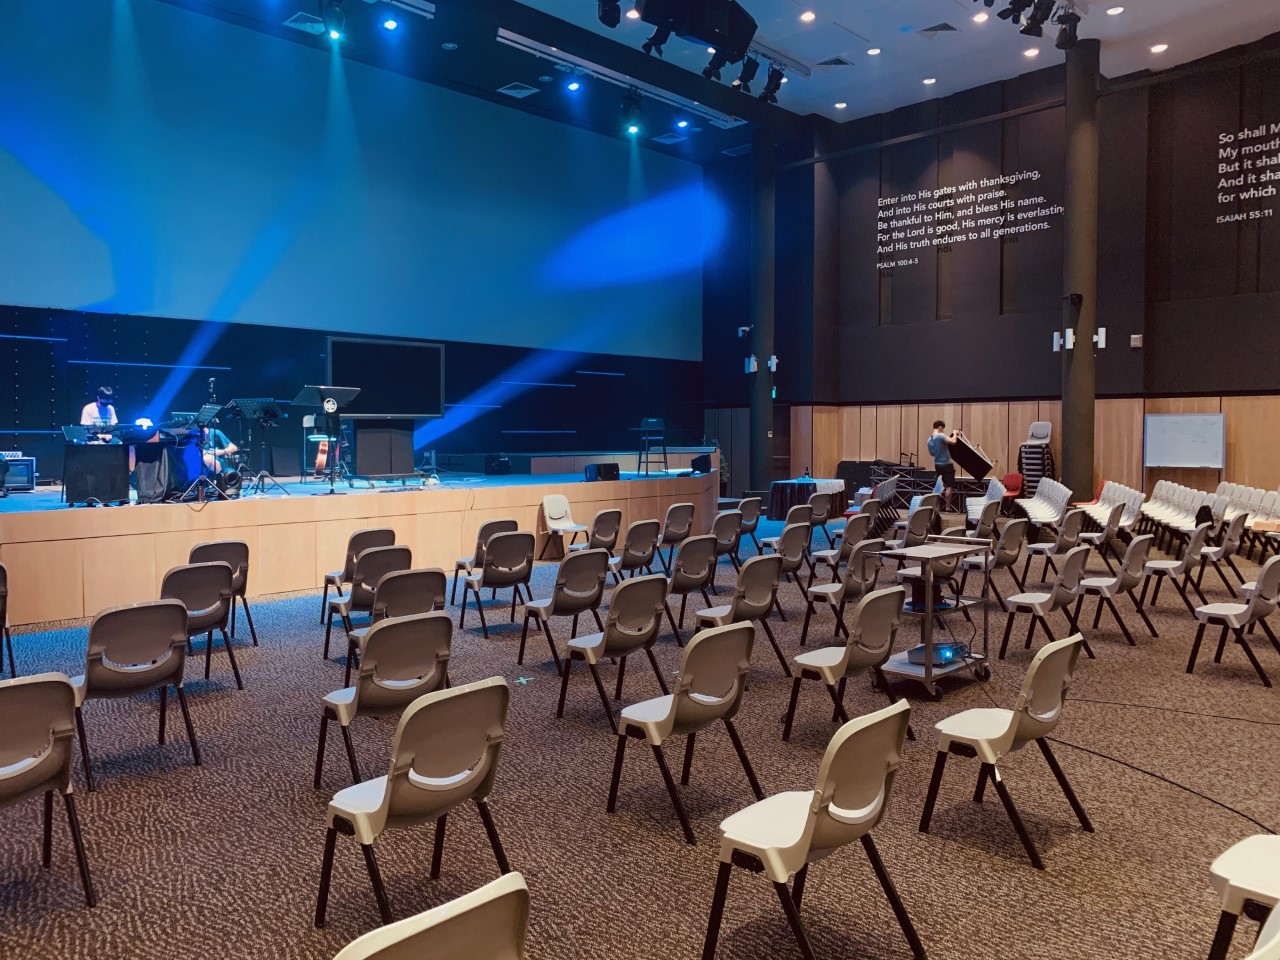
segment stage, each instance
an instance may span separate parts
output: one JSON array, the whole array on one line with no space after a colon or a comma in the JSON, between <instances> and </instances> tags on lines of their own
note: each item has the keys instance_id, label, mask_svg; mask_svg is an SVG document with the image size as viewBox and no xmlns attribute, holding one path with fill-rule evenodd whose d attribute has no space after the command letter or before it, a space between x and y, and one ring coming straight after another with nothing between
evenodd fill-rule
<instances>
[{"instance_id":1,"label":"stage","mask_svg":"<svg viewBox=\"0 0 1280 960\"><path fill-rule=\"evenodd\" d=\"M349 534L364 527L385 526L396 530L398 542L412 547L415 567L440 567L451 574L457 558L472 554L476 530L485 520L510 517L537 534L539 552L546 536L540 508L544 495L562 492L570 501L575 521L589 524L597 510L615 506L623 511L623 527L635 520L663 517L670 503L691 502L695 505L695 529L705 533L714 515L719 491L719 472L694 476L645 477L624 473L621 480L584 483L581 474L442 477L440 486L337 484L338 496L320 496L328 484L291 482L264 495L249 495L236 500L101 507L66 507L57 486L0 498L0 558L9 572L9 623L16 625L86 617L112 605L156 598L165 571L187 561L190 548L198 542L220 539L245 539L250 549L249 591L252 596L321 588L325 573L340 568Z\"/></svg>"}]
</instances>

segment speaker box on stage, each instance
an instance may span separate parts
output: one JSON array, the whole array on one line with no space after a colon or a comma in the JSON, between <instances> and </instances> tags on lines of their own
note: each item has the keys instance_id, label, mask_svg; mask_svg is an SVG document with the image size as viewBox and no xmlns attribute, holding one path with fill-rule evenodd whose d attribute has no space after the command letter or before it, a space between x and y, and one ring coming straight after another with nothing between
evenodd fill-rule
<instances>
[{"instance_id":1,"label":"speaker box on stage","mask_svg":"<svg viewBox=\"0 0 1280 960\"><path fill-rule=\"evenodd\" d=\"M693 473L700 474L710 473L712 469L712 462L710 454L703 454L694 458L691 462L691 469Z\"/></svg>"},{"instance_id":2,"label":"speaker box on stage","mask_svg":"<svg viewBox=\"0 0 1280 960\"><path fill-rule=\"evenodd\" d=\"M620 480L620 472L618 463L594 463L585 465L585 480L589 482L599 481Z\"/></svg>"},{"instance_id":3,"label":"speaker box on stage","mask_svg":"<svg viewBox=\"0 0 1280 960\"><path fill-rule=\"evenodd\" d=\"M489 454L485 456L484 467L484 473L487 475L509 475L511 472L511 464L509 459L505 454L499 453L497 454Z\"/></svg>"}]
</instances>

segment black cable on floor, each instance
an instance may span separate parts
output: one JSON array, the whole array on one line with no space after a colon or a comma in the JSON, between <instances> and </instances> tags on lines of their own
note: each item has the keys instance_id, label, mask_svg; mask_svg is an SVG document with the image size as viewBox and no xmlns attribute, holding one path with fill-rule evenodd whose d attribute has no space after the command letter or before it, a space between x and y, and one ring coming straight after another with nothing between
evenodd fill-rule
<instances>
[{"instance_id":1,"label":"black cable on floor","mask_svg":"<svg viewBox=\"0 0 1280 960\"><path fill-rule=\"evenodd\" d=\"M1147 709L1173 713L1187 716L1243 722L1259 725L1280 727L1280 721L1264 720L1236 716L1205 713L1158 705L1073 697L1067 699L1072 702L1081 702Z\"/></svg>"}]
</instances>

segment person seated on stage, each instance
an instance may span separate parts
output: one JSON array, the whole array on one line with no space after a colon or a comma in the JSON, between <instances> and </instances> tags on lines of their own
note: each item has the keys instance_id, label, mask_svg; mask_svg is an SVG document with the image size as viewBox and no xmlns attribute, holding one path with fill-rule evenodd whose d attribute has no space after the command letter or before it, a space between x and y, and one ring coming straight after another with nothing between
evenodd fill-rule
<instances>
[{"instance_id":1,"label":"person seated on stage","mask_svg":"<svg viewBox=\"0 0 1280 960\"><path fill-rule=\"evenodd\" d=\"M202 440L203 460L206 468L215 474L221 472L223 468L222 458L235 454L238 450L237 445L232 442L219 429L206 426L202 432Z\"/></svg>"},{"instance_id":2,"label":"person seated on stage","mask_svg":"<svg viewBox=\"0 0 1280 960\"><path fill-rule=\"evenodd\" d=\"M953 510L952 502L956 473L951 457L949 447L956 442L956 431L945 432L945 422L937 419L933 424L933 432L927 443L927 449L934 458L935 474L942 478L944 508L948 513Z\"/></svg>"},{"instance_id":3,"label":"person seated on stage","mask_svg":"<svg viewBox=\"0 0 1280 960\"><path fill-rule=\"evenodd\" d=\"M95 401L90 402L83 407L80 420L80 425L92 427L115 426L118 422L116 411L113 405L113 389L107 385L98 389ZM102 434L97 438L104 442L109 442L113 437L109 434Z\"/></svg>"}]
</instances>

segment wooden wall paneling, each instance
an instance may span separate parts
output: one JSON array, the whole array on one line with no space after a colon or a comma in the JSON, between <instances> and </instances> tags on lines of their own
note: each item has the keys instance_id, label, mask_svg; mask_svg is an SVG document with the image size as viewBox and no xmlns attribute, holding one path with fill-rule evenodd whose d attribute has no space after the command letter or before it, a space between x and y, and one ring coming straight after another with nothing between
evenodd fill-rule
<instances>
[{"instance_id":1,"label":"wooden wall paneling","mask_svg":"<svg viewBox=\"0 0 1280 960\"><path fill-rule=\"evenodd\" d=\"M1145 469L1145 489L1149 495L1158 481L1167 480L1201 490L1214 490L1223 477L1221 471L1208 469L1162 468ZM1148 414L1211 413L1222 412L1222 397L1165 397L1161 398L1146 398L1143 411Z\"/></svg>"},{"instance_id":2,"label":"wooden wall paneling","mask_svg":"<svg viewBox=\"0 0 1280 960\"><path fill-rule=\"evenodd\" d=\"M1275 441L1280 435L1280 396L1222 397L1222 410L1225 415L1227 448L1227 466L1226 477L1229 481L1267 489L1276 489L1280 484L1280 445Z\"/></svg>"},{"instance_id":3,"label":"wooden wall paneling","mask_svg":"<svg viewBox=\"0 0 1280 960\"><path fill-rule=\"evenodd\" d=\"M302 523L274 524L261 527L259 531L259 559L255 566L254 580L258 591L265 594L307 589L319 589L323 582L324 573L341 568L345 549L345 537L334 555L326 555L318 564L315 523Z\"/></svg>"},{"instance_id":4,"label":"wooden wall paneling","mask_svg":"<svg viewBox=\"0 0 1280 960\"><path fill-rule=\"evenodd\" d=\"M1142 446L1143 402L1140 398L1097 400L1095 406L1095 456L1094 485L1096 489L1099 482L1109 480L1140 489L1142 481Z\"/></svg>"},{"instance_id":5,"label":"wooden wall paneling","mask_svg":"<svg viewBox=\"0 0 1280 960\"><path fill-rule=\"evenodd\" d=\"M876 412L876 438L875 457L897 463L901 449L901 417L902 407L898 405L880 405L875 408Z\"/></svg>"},{"instance_id":6,"label":"wooden wall paneling","mask_svg":"<svg viewBox=\"0 0 1280 960\"><path fill-rule=\"evenodd\" d=\"M819 476L814 467L814 437L813 430L814 408L810 406L791 406L790 411L790 448L791 472L799 477L808 468L814 476Z\"/></svg>"},{"instance_id":7,"label":"wooden wall paneling","mask_svg":"<svg viewBox=\"0 0 1280 960\"><path fill-rule=\"evenodd\" d=\"M1016 453L1011 460L1009 452L1009 404L1005 402L964 404L961 419L964 431L971 441L982 449L994 463L993 473L998 477L1016 470Z\"/></svg>"},{"instance_id":8,"label":"wooden wall paneling","mask_svg":"<svg viewBox=\"0 0 1280 960\"><path fill-rule=\"evenodd\" d=\"M860 423L859 454L857 459L866 461L876 459L877 453L878 407L872 406L861 406L860 411Z\"/></svg>"},{"instance_id":9,"label":"wooden wall paneling","mask_svg":"<svg viewBox=\"0 0 1280 960\"><path fill-rule=\"evenodd\" d=\"M83 540L58 540L6 543L0 550L0 558L6 566L9 582L8 611L10 623L14 625L77 618L86 614L83 602Z\"/></svg>"},{"instance_id":10,"label":"wooden wall paneling","mask_svg":"<svg viewBox=\"0 0 1280 960\"><path fill-rule=\"evenodd\" d=\"M812 407L813 476L822 477L834 477L837 465L840 459L842 421L839 408L830 406Z\"/></svg>"},{"instance_id":11,"label":"wooden wall paneling","mask_svg":"<svg viewBox=\"0 0 1280 960\"><path fill-rule=\"evenodd\" d=\"M110 606L153 600L159 596L157 588L156 551L150 537L95 537L82 541L81 561L86 575L83 581L83 608L86 616L93 616Z\"/></svg>"},{"instance_id":12,"label":"wooden wall paneling","mask_svg":"<svg viewBox=\"0 0 1280 960\"><path fill-rule=\"evenodd\" d=\"M899 444L897 449L900 458L901 453L915 454L917 464L924 463L922 455L925 445L925 438L919 437L918 424L920 413L920 406L913 404L905 404L901 406L900 433Z\"/></svg>"},{"instance_id":13,"label":"wooden wall paneling","mask_svg":"<svg viewBox=\"0 0 1280 960\"><path fill-rule=\"evenodd\" d=\"M838 408L840 425L839 446L839 460L857 460L861 458L861 407L846 406Z\"/></svg>"}]
</instances>

